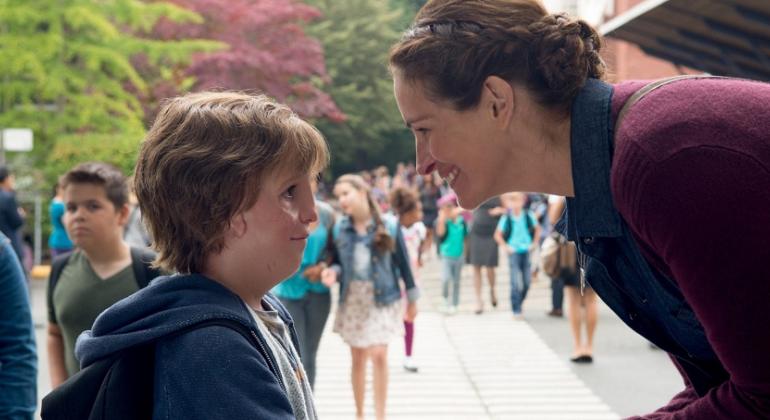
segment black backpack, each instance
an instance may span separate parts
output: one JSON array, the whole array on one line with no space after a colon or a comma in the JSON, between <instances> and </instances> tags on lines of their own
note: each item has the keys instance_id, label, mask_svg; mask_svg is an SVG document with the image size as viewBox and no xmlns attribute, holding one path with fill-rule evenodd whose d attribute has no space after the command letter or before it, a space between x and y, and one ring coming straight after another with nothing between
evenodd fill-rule
<instances>
[{"instance_id":1,"label":"black backpack","mask_svg":"<svg viewBox=\"0 0 770 420\"><path fill-rule=\"evenodd\" d=\"M215 325L230 328L238 332L251 343L266 358L261 346L249 328L239 322L229 319L209 319L186 327L170 334L136 346L130 347L103 359L98 360L74 375L43 398L41 416L43 420L135 420L152 419L155 369L155 345L158 341L184 334L190 331Z\"/></svg>"},{"instance_id":2,"label":"black backpack","mask_svg":"<svg viewBox=\"0 0 770 420\"><path fill-rule=\"evenodd\" d=\"M507 243L510 239L513 232L513 225L512 218L511 214L507 214L506 219L504 223L502 235L505 242ZM525 220L526 226L532 240L534 240L535 227L532 222L531 218L528 211L524 211Z\"/></svg>"}]
</instances>

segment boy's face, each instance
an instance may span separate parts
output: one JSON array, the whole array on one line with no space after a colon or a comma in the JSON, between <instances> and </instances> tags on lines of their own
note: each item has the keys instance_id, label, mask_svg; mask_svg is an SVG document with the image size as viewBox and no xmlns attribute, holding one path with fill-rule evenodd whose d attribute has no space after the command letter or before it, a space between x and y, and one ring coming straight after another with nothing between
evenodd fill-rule
<instances>
[{"instance_id":1,"label":"boy's face","mask_svg":"<svg viewBox=\"0 0 770 420\"><path fill-rule=\"evenodd\" d=\"M121 241L124 227L127 220L129 211L127 205L117 209L107 197L104 187L96 184L86 183L82 184L69 184L62 191L63 199L66 210L63 220L68 234L73 243L87 252L107 246L115 241Z\"/></svg>"},{"instance_id":2,"label":"boy's face","mask_svg":"<svg viewBox=\"0 0 770 420\"><path fill-rule=\"evenodd\" d=\"M318 219L311 187L313 175L303 174L299 175L266 176L254 205L232 219L231 233L224 247L237 251L238 264L243 266L246 275L261 282L260 286L269 288L296 272L300 264L309 232L309 225Z\"/></svg>"},{"instance_id":3,"label":"boy's face","mask_svg":"<svg viewBox=\"0 0 770 420\"><path fill-rule=\"evenodd\" d=\"M501 197L503 204L507 209L518 211L522 210L524 206L525 202L525 196L520 193L507 193Z\"/></svg>"}]
</instances>

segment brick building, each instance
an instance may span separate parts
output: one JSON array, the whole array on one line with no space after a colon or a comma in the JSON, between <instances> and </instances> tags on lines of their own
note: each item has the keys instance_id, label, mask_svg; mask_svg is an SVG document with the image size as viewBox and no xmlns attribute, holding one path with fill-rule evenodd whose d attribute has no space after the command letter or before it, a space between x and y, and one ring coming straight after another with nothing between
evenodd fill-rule
<instances>
[{"instance_id":1,"label":"brick building","mask_svg":"<svg viewBox=\"0 0 770 420\"><path fill-rule=\"evenodd\" d=\"M675 65L647 54L634 44L607 37L603 55L609 67L608 81L613 82L638 79L653 79L687 73L699 73L690 69ZM573 16L578 16L596 27L608 20L626 11L645 0L542 0L546 7L552 13L563 11Z\"/></svg>"}]
</instances>

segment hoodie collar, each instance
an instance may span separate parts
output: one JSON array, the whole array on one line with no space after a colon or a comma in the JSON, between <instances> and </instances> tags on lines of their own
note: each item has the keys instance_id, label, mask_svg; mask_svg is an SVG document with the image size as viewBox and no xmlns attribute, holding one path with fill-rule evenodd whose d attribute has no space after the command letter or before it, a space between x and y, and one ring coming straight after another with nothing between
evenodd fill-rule
<instances>
[{"instance_id":1,"label":"hoodie collar","mask_svg":"<svg viewBox=\"0 0 770 420\"><path fill-rule=\"evenodd\" d=\"M200 274L168 276L157 278L147 287L114 304L97 317L92 329L82 333L77 340L75 352L82 365L87 365L94 361L127 348L155 340L197 323L217 319L226 319L238 322L249 328L256 328L245 304L240 297L219 283ZM281 318L287 325L291 325L291 317L272 295L267 294L264 298L278 313Z\"/></svg>"}]
</instances>

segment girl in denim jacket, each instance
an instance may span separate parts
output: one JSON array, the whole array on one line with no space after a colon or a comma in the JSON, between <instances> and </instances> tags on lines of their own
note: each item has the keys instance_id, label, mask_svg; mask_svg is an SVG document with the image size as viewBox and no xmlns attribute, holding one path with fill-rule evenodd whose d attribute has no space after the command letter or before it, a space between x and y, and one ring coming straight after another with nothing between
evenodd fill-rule
<instances>
[{"instance_id":1,"label":"girl in denim jacket","mask_svg":"<svg viewBox=\"0 0 770 420\"><path fill-rule=\"evenodd\" d=\"M399 278L403 279L408 301L406 313L408 318L413 319L417 312L416 303L418 295L401 233L395 219L381 215L369 187L361 177L356 175L344 175L338 179L334 191L344 216L335 224L334 237L336 255L334 264L322 273L322 280L328 287L338 280L340 284L340 300L333 328L351 348L352 364L352 381L357 419L363 419L363 409L367 360L372 359L376 418L384 420L388 380L387 347L392 338L403 334L403 324Z\"/></svg>"}]
</instances>

